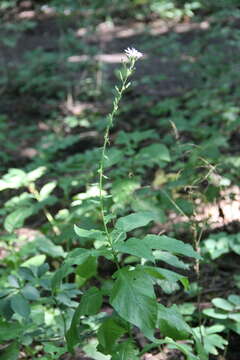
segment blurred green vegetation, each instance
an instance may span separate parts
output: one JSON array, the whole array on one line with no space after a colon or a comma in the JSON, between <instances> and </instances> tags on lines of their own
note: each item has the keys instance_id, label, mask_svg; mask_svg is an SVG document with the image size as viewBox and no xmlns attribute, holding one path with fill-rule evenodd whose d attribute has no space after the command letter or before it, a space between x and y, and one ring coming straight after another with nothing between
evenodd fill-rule
<instances>
[{"instance_id":1,"label":"blurred green vegetation","mask_svg":"<svg viewBox=\"0 0 240 360\"><path fill-rule=\"evenodd\" d=\"M103 230L99 208L98 169L107 115L111 107L114 89L124 49L132 45L144 54L120 108L116 124L111 134L111 147L107 150L105 191L110 227L117 217L140 211L151 211L158 222L134 231L133 236L145 236L146 232L163 233L190 243L203 254L202 274L190 273L190 290L185 292L175 283L162 279L164 290L159 296L178 298L182 314L197 331L213 335L205 346L213 356L224 352L226 341L230 338L229 357L235 350L231 346L231 336L239 336L239 298L228 297L239 291L239 206L235 203L239 202L240 77L238 56L240 45L240 6L238 0L185 1L181 0L114 0L74 1L70 0L30 1L6 1L0 2L0 91L1 95L0 116L0 219L1 223L0 240L0 342L7 346L12 339L20 339L17 344L1 349L4 359L18 359L19 342L25 354L34 360L41 353L44 359L57 359L67 350L54 344L62 340L65 326L62 311L71 319L81 293L87 289L90 282L95 286L101 283L107 294L113 286L109 275L114 271L106 260L98 264L93 256L79 265L77 276L68 278L58 295L56 304L50 294L50 280L68 252L79 246L98 249L102 241L98 232ZM98 354L95 334L105 314L101 313L84 318L81 325L81 339L85 352L95 359L108 359ZM211 301L215 307L203 312L205 328L198 327L197 302L201 293L203 302ZM73 231L76 224L87 231L96 229L96 238L80 237ZM229 298L231 309L221 307L215 298ZM122 264L133 264L137 259L131 255L121 258ZM26 330L22 319L31 313ZM176 265L176 259L171 257L167 266ZM221 309L225 317L213 317ZM123 324L114 324L120 333Z\"/></svg>"}]
</instances>

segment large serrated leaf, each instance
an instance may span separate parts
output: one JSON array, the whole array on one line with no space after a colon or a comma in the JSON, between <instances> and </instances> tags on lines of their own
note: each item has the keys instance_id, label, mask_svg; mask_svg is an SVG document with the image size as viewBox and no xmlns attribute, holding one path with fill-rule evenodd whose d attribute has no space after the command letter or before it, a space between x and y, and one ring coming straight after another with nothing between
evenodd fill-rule
<instances>
[{"instance_id":1,"label":"large serrated leaf","mask_svg":"<svg viewBox=\"0 0 240 360\"><path fill-rule=\"evenodd\" d=\"M101 256L108 257L112 258L112 254L111 250L107 249L108 248L93 249L77 248L69 253L67 257L66 262L67 262L72 265L77 265L81 264L90 256L97 257Z\"/></svg>"},{"instance_id":2,"label":"large serrated leaf","mask_svg":"<svg viewBox=\"0 0 240 360\"><path fill-rule=\"evenodd\" d=\"M132 271L128 268L124 268L117 271L116 276L116 280L111 294L110 303L122 318L139 327L148 338L153 339L154 330L156 325L157 308L157 304L151 280L145 273L137 269Z\"/></svg>"},{"instance_id":3,"label":"large serrated leaf","mask_svg":"<svg viewBox=\"0 0 240 360\"><path fill-rule=\"evenodd\" d=\"M94 315L98 313L101 307L102 303L102 295L100 291L95 287L93 287L88 290L85 293L82 297L79 305L75 311L75 312L72 319L70 327L66 334L67 345L70 352L73 352L74 346L78 344L79 340L79 335L77 329L79 321L80 316L85 315Z\"/></svg>"},{"instance_id":4,"label":"large serrated leaf","mask_svg":"<svg viewBox=\"0 0 240 360\"><path fill-rule=\"evenodd\" d=\"M109 318L108 318L103 322L98 330L98 335L97 335L99 343L98 349L101 350L102 353L107 354L112 354L113 350L116 346L116 342L122 335L126 333L128 329L124 328L123 326L119 324L119 322L116 317L111 317Z\"/></svg>"},{"instance_id":5,"label":"large serrated leaf","mask_svg":"<svg viewBox=\"0 0 240 360\"><path fill-rule=\"evenodd\" d=\"M187 339L191 333L191 329L188 325L184 320L178 310L176 306L173 306L168 308L162 305L163 304L158 304L158 326L160 330L161 334L162 334L171 338L175 340L180 340Z\"/></svg>"},{"instance_id":6,"label":"large serrated leaf","mask_svg":"<svg viewBox=\"0 0 240 360\"><path fill-rule=\"evenodd\" d=\"M199 254L193 249L191 245L185 243L179 240L174 239L164 235L154 235L150 234L146 236L145 236L143 240L150 248L154 249L167 251L173 254L175 254L182 255L199 259L201 258Z\"/></svg>"},{"instance_id":7,"label":"large serrated leaf","mask_svg":"<svg viewBox=\"0 0 240 360\"><path fill-rule=\"evenodd\" d=\"M187 290L189 284L188 282L188 279L184 276L173 271L166 269L161 268L159 267L147 266L143 266L142 269L154 278L162 280L163 279L165 279L171 282L175 282L180 281Z\"/></svg>"},{"instance_id":8,"label":"large serrated leaf","mask_svg":"<svg viewBox=\"0 0 240 360\"><path fill-rule=\"evenodd\" d=\"M76 273L78 275L82 278L87 280L96 275L97 271L97 258L94 256L88 256L82 263L77 266Z\"/></svg>"},{"instance_id":9,"label":"large serrated leaf","mask_svg":"<svg viewBox=\"0 0 240 360\"><path fill-rule=\"evenodd\" d=\"M141 212L135 213L119 218L116 223L116 228L121 231L126 232L128 232L140 227L146 226L148 224L152 221L158 221L158 218L157 218L155 213L150 211L143 211Z\"/></svg>"},{"instance_id":10,"label":"large serrated leaf","mask_svg":"<svg viewBox=\"0 0 240 360\"><path fill-rule=\"evenodd\" d=\"M121 242L117 243L114 247L114 249L120 252L129 254L152 261L154 261L154 257L150 248L144 243L139 239L135 238L130 238L125 242Z\"/></svg>"},{"instance_id":11,"label":"large serrated leaf","mask_svg":"<svg viewBox=\"0 0 240 360\"><path fill-rule=\"evenodd\" d=\"M81 314L84 315L93 315L97 314L101 307L102 303L102 295L100 291L100 290L95 287L91 287L93 288L88 289L82 297L81 300L80 304Z\"/></svg>"},{"instance_id":12,"label":"large serrated leaf","mask_svg":"<svg viewBox=\"0 0 240 360\"><path fill-rule=\"evenodd\" d=\"M26 284L21 291L21 293L26 299L31 301L38 300L40 298L40 294L38 290L36 288L29 284Z\"/></svg>"},{"instance_id":13,"label":"large serrated leaf","mask_svg":"<svg viewBox=\"0 0 240 360\"><path fill-rule=\"evenodd\" d=\"M19 293L11 297L11 306L13 311L18 314L25 318L29 316L30 312L30 307L29 303L24 297L24 296Z\"/></svg>"},{"instance_id":14,"label":"large serrated leaf","mask_svg":"<svg viewBox=\"0 0 240 360\"><path fill-rule=\"evenodd\" d=\"M159 250L155 250L153 253L155 259L158 260L162 261L172 266L183 269L189 269L189 264L186 264L182 261L177 258L178 257L168 252Z\"/></svg>"}]
</instances>

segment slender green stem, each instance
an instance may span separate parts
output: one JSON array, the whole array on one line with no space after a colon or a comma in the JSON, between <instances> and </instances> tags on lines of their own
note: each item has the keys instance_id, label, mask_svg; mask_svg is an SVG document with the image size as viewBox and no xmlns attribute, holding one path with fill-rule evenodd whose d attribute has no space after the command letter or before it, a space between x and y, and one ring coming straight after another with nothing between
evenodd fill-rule
<instances>
[{"instance_id":1,"label":"slender green stem","mask_svg":"<svg viewBox=\"0 0 240 360\"><path fill-rule=\"evenodd\" d=\"M105 214L104 201L103 189L105 164L107 144L108 145L110 141L109 136L110 130L113 125L114 119L116 115L119 108L119 104L123 94L130 84L128 81L129 78L134 71L134 67L136 59L137 58L131 57L129 58L130 62L128 63L123 63L123 71L120 71L121 87L115 87L116 91L116 95L113 102L113 106L112 110L108 116L108 123L105 132L104 137L104 141L102 149L101 156L99 171L99 189L100 207L101 215L106 236L114 258L114 261L119 269L119 266L116 253L113 248L112 238L108 228L107 222Z\"/></svg>"}]
</instances>

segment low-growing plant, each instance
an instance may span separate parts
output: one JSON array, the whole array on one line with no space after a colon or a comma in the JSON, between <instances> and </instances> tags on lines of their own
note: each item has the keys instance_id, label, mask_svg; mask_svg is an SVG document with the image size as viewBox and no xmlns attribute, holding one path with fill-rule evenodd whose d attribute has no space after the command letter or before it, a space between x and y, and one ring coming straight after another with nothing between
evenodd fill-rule
<instances>
[{"instance_id":1,"label":"low-growing plant","mask_svg":"<svg viewBox=\"0 0 240 360\"><path fill-rule=\"evenodd\" d=\"M232 294L227 297L227 299L223 298L215 298L211 301L214 306L213 308L208 308L203 310L203 314L212 319L220 324L225 325L223 330L227 331L231 330L240 335L240 328L239 324L240 316L240 295Z\"/></svg>"},{"instance_id":2,"label":"low-growing plant","mask_svg":"<svg viewBox=\"0 0 240 360\"><path fill-rule=\"evenodd\" d=\"M228 234L224 232L220 232L216 234L213 234L206 239L204 241L202 245L202 253L205 257L206 259L209 258L212 260L214 260L220 257L225 254L228 254L232 252L238 255L240 255L240 237L239 233L233 234Z\"/></svg>"}]
</instances>

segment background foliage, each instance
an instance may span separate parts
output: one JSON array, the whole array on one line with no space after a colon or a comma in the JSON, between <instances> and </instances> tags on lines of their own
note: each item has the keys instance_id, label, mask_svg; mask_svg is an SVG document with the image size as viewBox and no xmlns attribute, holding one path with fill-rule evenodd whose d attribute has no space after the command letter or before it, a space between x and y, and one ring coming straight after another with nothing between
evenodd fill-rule
<instances>
[{"instance_id":1,"label":"background foliage","mask_svg":"<svg viewBox=\"0 0 240 360\"><path fill-rule=\"evenodd\" d=\"M239 221L239 94L239 71L237 59L239 51L239 4L237 0L205 1L162 0L86 1L55 0L49 1L6 1L0 3L0 74L1 103L0 108L0 189L1 193L0 272L0 343L1 359L58 359L77 345L92 359L142 359L146 356L167 352L171 360L170 348L175 348L174 357L180 358L180 352L190 359L237 359L238 351L235 345L239 340L239 257L240 252ZM105 238L99 202L98 172L104 133L119 77L123 49L132 45L144 53L118 110L115 126L110 132L110 145L106 150L104 187L103 192L108 225L116 245L110 252ZM134 304L136 295L141 302L141 312ZM121 269L117 271L115 252ZM160 341L154 344L153 335Z\"/></svg>"}]
</instances>

